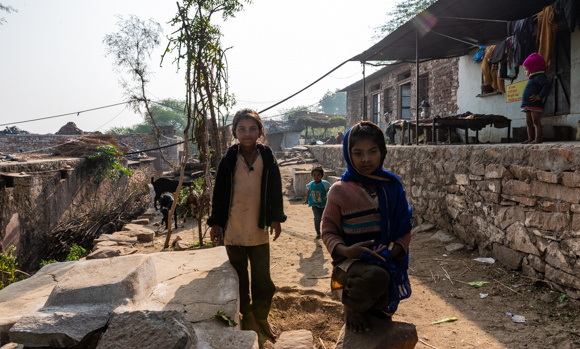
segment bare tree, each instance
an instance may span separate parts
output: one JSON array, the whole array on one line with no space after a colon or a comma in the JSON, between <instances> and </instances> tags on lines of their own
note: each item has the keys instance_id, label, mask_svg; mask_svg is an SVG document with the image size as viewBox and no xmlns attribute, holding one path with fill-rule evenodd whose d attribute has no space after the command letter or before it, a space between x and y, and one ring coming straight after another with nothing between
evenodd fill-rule
<instances>
[{"instance_id":1,"label":"bare tree","mask_svg":"<svg viewBox=\"0 0 580 349\"><path fill-rule=\"evenodd\" d=\"M203 166L204 172L198 219L198 238L201 247L203 245L202 222L203 213L208 205L211 197L212 189L210 171L212 151L217 160L221 158L220 135L218 125L219 119L224 120L228 110L234 103L234 98L228 91L228 80L225 54L226 50L222 48L220 39L222 35L219 27L211 22L213 15L221 15L223 20L233 17L235 13L242 10L243 6L239 0L184 0L182 5L177 3L178 10L176 16L169 22L178 29L170 36L166 52L170 52L176 55L173 62L178 68L185 67L187 124L185 134L189 133L190 127L193 126L192 135L194 135L200 152L200 160ZM188 147L185 147L186 160L182 165L178 190L181 186L186 163L189 156ZM165 249L169 246L171 232L169 229L165 243ZM174 211L177 200L178 191L174 195Z\"/></svg>"},{"instance_id":2,"label":"bare tree","mask_svg":"<svg viewBox=\"0 0 580 349\"><path fill-rule=\"evenodd\" d=\"M17 10L10 6L8 6L2 5L0 2L0 11L3 11L8 13L9 14L12 12L18 12ZM7 22L5 18L4 17L0 17L0 25L2 25Z\"/></svg>"},{"instance_id":3,"label":"bare tree","mask_svg":"<svg viewBox=\"0 0 580 349\"><path fill-rule=\"evenodd\" d=\"M117 24L119 31L105 36L103 42L106 46L106 55L111 55L115 58L114 65L116 70L120 73L126 73L130 79L126 79L121 75L119 82L132 109L137 113L142 113L141 107L144 106L146 116L150 118L153 125L153 135L158 147L160 146L159 136L159 129L150 106L150 101L147 97L146 88L152 75L148 62L151 58L151 53L160 45L160 38L163 32L160 24L151 19L144 21L133 15L125 20L122 16L118 16L119 20ZM159 152L163 160L170 166L173 166L165 157L160 148Z\"/></svg>"}]
</instances>

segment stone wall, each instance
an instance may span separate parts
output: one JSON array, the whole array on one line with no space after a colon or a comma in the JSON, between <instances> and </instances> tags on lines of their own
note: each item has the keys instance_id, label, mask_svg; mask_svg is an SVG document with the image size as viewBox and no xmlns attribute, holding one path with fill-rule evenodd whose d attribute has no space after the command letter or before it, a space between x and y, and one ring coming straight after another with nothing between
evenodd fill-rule
<instances>
[{"instance_id":1,"label":"stone wall","mask_svg":"<svg viewBox=\"0 0 580 349\"><path fill-rule=\"evenodd\" d=\"M580 148L573 144L545 144L532 146L524 145L414 146L410 147L399 146L389 147L384 167L400 177L407 192L407 198L413 209L414 224L433 223L438 228L453 232L472 249L478 248L481 256L492 256L511 269L521 269L525 276L547 280L557 289L576 299L580 298ZM340 145L310 147L317 160L329 168L344 167Z\"/></svg>"},{"instance_id":2,"label":"stone wall","mask_svg":"<svg viewBox=\"0 0 580 349\"><path fill-rule=\"evenodd\" d=\"M455 114L458 109L457 105L458 73L458 57L453 59L435 60L420 64L419 71L420 76L427 76L428 83L427 87L428 101L431 106L431 115L438 115L445 116ZM393 111L389 118L393 120L400 119L400 86L411 82L411 107L416 105L416 87L415 64L409 63L401 66L383 75L371 79L367 79L365 91L367 98L367 118L372 121L372 95L380 93L380 110L381 116L388 110ZM362 120L362 88L347 92L347 128ZM379 126L385 130L386 126L383 115L379 119ZM401 79L400 74L410 72L410 78ZM415 118L415 110L411 110L411 118Z\"/></svg>"},{"instance_id":3,"label":"stone wall","mask_svg":"<svg viewBox=\"0 0 580 349\"><path fill-rule=\"evenodd\" d=\"M82 136L78 135L51 135L29 134L0 134L0 152L4 153L8 153L16 155L20 153L51 153L51 147L56 145L60 140L68 138L78 138ZM129 135L115 135L115 138L121 142L126 144L130 147L143 150L158 147L157 143L152 135L144 134L131 134ZM167 160L174 165L179 165L179 155L184 149L182 144L177 146L161 149ZM183 141L183 137L161 135L159 144L162 146ZM170 167L164 163L163 169L166 170Z\"/></svg>"},{"instance_id":4,"label":"stone wall","mask_svg":"<svg viewBox=\"0 0 580 349\"><path fill-rule=\"evenodd\" d=\"M105 212L122 198L126 198L132 191L150 192L147 186L154 172L152 160L126 162L128 160L122 160L123 166L128 167L133 173L131 177L124 176L115 181L105 179L99 184L95 183L95 168L87 159L61 159L57 160L40 160L21 163L0 163L0 240L2 249L7 250L12 244L17 248L16 252L20 270L36 270L41 259L47 259L49 236L52 230L60 224L68 222L88 212Z\"/></svg>"}]
</instances>

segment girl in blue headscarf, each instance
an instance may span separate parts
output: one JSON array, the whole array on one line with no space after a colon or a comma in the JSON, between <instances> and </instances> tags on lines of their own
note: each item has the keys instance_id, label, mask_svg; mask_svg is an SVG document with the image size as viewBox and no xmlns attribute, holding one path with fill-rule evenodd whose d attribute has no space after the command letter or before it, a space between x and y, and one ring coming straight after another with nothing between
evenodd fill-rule
<instances>
[{"instance_id":1,"label":"girl in blue headscarf","mask_svg":"<svg viewBox=\"0 0 580 349\"><path fill-rule=\"evenodd\" d=\"M342 290L341 300L345 307L345 322L348 329L357 332L370 330L368 316L384 317L393 315L400 301L411 296L411 289L407 272L409 261L408 247L411 239L412 215L401 181L392 173L381 168L387 152L383 134L379 126L367 121L362 121L354 126L346 133L343 144L343 154L347 165L347 169L339 182L335 183L330 189L322 223L322 239L333 259L332 290Z\"/></svg>"}]
</instances>

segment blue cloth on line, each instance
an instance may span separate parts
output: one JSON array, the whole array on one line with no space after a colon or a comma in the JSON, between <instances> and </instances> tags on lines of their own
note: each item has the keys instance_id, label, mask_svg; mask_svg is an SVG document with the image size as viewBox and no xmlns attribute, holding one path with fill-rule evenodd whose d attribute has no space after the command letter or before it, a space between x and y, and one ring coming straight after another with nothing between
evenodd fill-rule
<instances>
[{"instance_id":1,"label":"blue cloth on line","mask_svg":"<svg viewBox=\"0 0 580 349\"><path fill-rule=\"evenodd\" d=\"M397 239L411 231L412 227L412 210L406 199L406 194L401 182L396 175L384 169L380 166L371 175L364 175L357 170L352 163L349 146L351 128L345 135L343 143L343 155L347 164L347 168L340 181L351 181L371 185L377 185L378 198L381 216L381 241L375 241L375 247L382 245L388 246ZM378 265L388 272L391 278L389 297L389 304L383 311L388 314L396 312L399 302L411 296L411 288L407 271L409 264L409 253L403 258L391 258L391 251L387 249L380 254L387 262L382 262L367 254L362 253L359 259L370 264Z\"/></svg>"}]
</instances>

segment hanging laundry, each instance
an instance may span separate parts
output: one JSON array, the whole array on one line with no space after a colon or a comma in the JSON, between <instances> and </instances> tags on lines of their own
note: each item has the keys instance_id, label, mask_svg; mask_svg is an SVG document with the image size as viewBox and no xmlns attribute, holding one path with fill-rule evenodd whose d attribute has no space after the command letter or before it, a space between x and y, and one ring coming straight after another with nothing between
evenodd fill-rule
<instances>
[{"instance_id":1,"label":"hanging laundry","mask_svg":"<svg viewBox=\"0 0 580 349\"><path fill-rule=\"evenodd\" d=\"M497 91L501 93L505 93L505 85L504 80L499 79L497 65L491 64L490 60L494 52L496 45L491 45L486 48L486 51L482 62L481 69L483 75L484 85L491 85L494 91Z\"/></svg>"},{"instance_id":2,"label":"hanging laundry","mask_svg":"<svg viewBox=\"0 0 580 349\"><path fill-rule=\"evenodd\" d=\"M550 69L552 53L554 49L556 33L559 26L555 20L553 6L551 5L546 7L537 15L538 27L537 42L539 42L538 54L545 58L546 62L546 73Z\"/></svg>"},{"instance_id":3,"label":"hanging laundry","mask_svg":"<svg viewBox=\"0 0 580 349\"><path fill-rule=\"evenodd\" d=\"M477 63L481 63L483 59L486 50L486 46L479 46L479 50L476 53L472 59Z\"/></svg>"},{"instance_id":4,"label":"hanging laundry","mask_svg":"<svg viewBox=\"0 0 580 349\"><path fill-rule=\"evenodd\" d=\"M534 32L533 17L511 22L510 24L513 29L509 31L513 34L513 48L514 46L513 65L520 66L523 62L530 54L534 52L533 37Z\"/></svg>"},{"instance_id":5,"label":"hanging laundry","mask_svg":"<svg viewBox=\"0 0 580 349\"><path fill-rule=\"evenodd\" d=\"M490 61L492 64L496 64L506 59L506 42L505 40L496 45L492 55Z\"/></svg>"},{"instance_id":6,"label":"hanging laundry","mask_svg":"<svg viewBox=\"0 0 580 349\"><path fill-rule=\"evenodd\" d=\"M576 0L556 0L553 5L554 14L557 22L561 24L567 25L571 33L575 30L576 25L580 25L580 3Z\"/></svg>"},{"instance_id":7,"label":"hanging laundry","mask_svg":"<svg viewBox=\"0 0 580 349\"><path fill-rule=\"evenodd\" d=\"M516 63L515 56L514 38L511 36L506 39L506 59L504 63L506 67L505 78L512 80L512 84L519 72L519 64ZM500 78L503 78L501 74L500 73Z\"/></svg>"}]
</instances>

